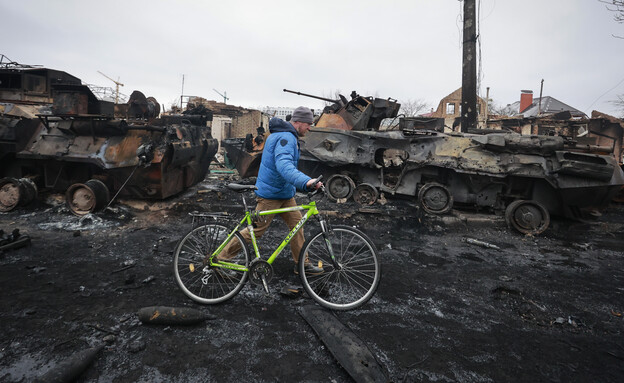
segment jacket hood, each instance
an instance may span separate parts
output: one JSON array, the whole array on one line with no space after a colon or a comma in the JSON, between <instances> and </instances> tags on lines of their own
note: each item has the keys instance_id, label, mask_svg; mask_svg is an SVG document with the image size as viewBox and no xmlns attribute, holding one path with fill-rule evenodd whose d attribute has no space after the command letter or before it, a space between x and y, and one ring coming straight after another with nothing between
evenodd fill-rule
<instances>
[{"instance_id":1,"label":"jacket hood","mask_svg":"<svg viewBox=\"0 0 624 383\"><path fill-rule=\"evenodd\" d=\"M289 132L293 134L298 138L298 133L294 127L291 123L275 117L272 117L269 122L269 129L270 133L285 132Z\"/></svg>"}]
</instances>

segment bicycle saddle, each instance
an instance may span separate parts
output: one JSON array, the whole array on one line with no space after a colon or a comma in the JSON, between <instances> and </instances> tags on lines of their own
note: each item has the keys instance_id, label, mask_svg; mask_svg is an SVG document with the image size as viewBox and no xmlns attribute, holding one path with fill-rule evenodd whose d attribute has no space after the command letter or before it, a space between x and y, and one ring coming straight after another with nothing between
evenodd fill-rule
<instances>
[{"instance_id":1,"label":"bicycle saddle","mask_svg":"<svg viewBox=\"0 0 624 383\"><path fill-rule=\"evenodd\" d=\"M233 183L231 183L227 185L228 189L241 193L243 192L257 190L257 187L254 185L244 185Z\"/></svg>"}]
</instances>

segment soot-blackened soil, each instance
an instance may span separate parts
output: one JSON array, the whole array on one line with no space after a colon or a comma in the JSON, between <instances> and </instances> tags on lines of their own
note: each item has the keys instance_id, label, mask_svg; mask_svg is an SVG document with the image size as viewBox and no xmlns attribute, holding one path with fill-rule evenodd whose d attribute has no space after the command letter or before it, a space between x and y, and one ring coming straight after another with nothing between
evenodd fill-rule
<instances>
[{"instance_id":1,"label":"soot-blackened soil","mask_svg":"<svg viewBox=\"0 0 624 383\"><path fill-rule=\"evenodd\" d=\"M289 251L279 257L274 264L275 276L268 296L259 288L248 284L233 300L216 306L201 306L188 299L177 287L173 277L172 254L177 240L192 227L189 212L194 210L239 213L240 196L212 183L198 186L167 202L122 201L111 210L81 219L72 216L54 196L36 206L0 214L0 229L9 232L15 228L31 237L32 245L0 254L0 382L30 382L81 350L101 344L106 345L77 382L297 382L347 382L351 380L298 312L302 306L315 303L306 297L290 298L278 294L283 285L298 285ZM321 209L329 211L330 222L351 224L370 234L382 258L382 280L376 296L360 309L335 315L369 346L392 382L622 382L624 368L624 206L614 205L595 221L583 223L555 220L545 233L537 237L519 235L507 229L500 217L455 212L448 218L420 216L415 206L400 201L359 211L356 205L320 202ZM135 314L143 306L192 307L218 317L193 326L144 325ZM278 218L260 242L265 254L285 236L286 227ZM474 238L500 247L496 250L467 243L465 238ZM315 232L314 222L306 226L307 233Z\"/></svg>"}]
</instances>

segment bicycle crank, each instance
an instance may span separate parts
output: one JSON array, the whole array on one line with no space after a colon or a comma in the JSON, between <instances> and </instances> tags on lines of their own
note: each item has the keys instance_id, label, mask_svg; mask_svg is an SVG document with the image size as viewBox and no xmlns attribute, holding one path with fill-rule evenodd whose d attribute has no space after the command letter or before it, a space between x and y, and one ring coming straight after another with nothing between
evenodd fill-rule
<instances>
[{"instance_id":1,"label":"bicycle crank","mask_svg":"<svg viewBox=\"0 0 624 383\"><path fill-rule=\"evenodd\" d=\"M266 261L258 258L253 260L250 264L249 269L249 278L252 283L256 285L262 285L268 291L268 284L271 280L273 276L273 269L271 265Z\"/></svg>"}]
</instances>

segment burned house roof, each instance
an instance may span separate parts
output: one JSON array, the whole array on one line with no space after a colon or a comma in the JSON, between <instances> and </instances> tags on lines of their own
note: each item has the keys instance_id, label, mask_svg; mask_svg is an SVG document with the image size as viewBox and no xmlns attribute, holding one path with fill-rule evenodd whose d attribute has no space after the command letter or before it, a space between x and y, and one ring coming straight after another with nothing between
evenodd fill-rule
<instances>
[{"instance_id":1,"label":"burned house roof","mask_svg":"<svg viewBox=\"0 0 624 383\"><path fill-rule=\"evenodd\" d=\"M583 117L587 118L586 114L581 111L562 102L551 96L547 96L534 99L531 105L520 113L520 101L518 101L508 105L505 109L505 114L511 116L537 117L538 113L545 114L553 114L565 111L570 112L573 117Z\"/></svg>"}]
</instances>

